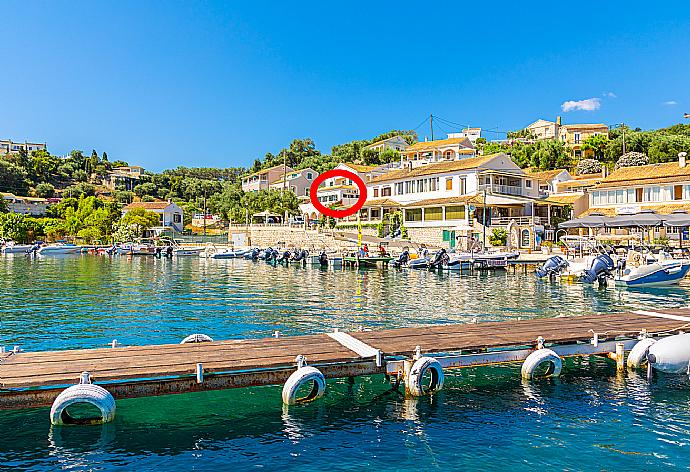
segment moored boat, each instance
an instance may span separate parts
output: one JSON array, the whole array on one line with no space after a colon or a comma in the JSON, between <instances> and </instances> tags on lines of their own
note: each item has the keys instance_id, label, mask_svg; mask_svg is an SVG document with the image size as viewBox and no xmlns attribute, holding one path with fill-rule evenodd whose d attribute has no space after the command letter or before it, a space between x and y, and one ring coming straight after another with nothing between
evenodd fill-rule
<instances>
[{"instance_id":1,"label":"moored boat","mask_svg":"<svg viewBox=\"0 0 690 472\"><path fill-rule=\"evenodd\" d=\"M76 245L68 243L55 243L41 246L37 251L37 254L44 256L53 255L78 254L81 253L82 247Z\"/></svg>"},{"instance_id":2,"label":"moored boat","mask_svg":"<svg viewBox=\"0 0 690 472\"><path fill-rule=\"evenodd\" d=\"M18 244L13 241L0 241L0 253L5 254L25 254L33 248L33 245Z\"/></svg>"},{"instance_id":3,"label":"moored boat","mask_svg":"<svg viewBox=\"0 0 690 472\"><path fill-rule=\"evenodd\" d=\"M614 277L615 285L630 287L642 287L672 285L677 284L687 275L690 268L690 262L679 259L673 259L663 252L659 254L642 254L632 250L625 261L621 266Z\"/></svg>"}]
</instances>

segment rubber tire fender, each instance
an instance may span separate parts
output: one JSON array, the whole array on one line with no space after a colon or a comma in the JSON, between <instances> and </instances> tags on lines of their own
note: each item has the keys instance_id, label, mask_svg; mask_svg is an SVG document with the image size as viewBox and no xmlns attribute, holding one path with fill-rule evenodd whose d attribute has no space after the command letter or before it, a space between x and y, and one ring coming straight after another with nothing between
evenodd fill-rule
<instances>
[{"instance_id":1,"label":"rubber tire fender","mask_svg":"<svg viewBox=\"0 0 690 472\"><path fill-rule=\"evenodd\" d=\"M522 365L521 374L524 379L532 379L536 378L535 373L539 366L547 362L551 364L546 374L538 377L546 378L559 376L562 370L562 360L552 349L538 349L530 354L525 360Z\"/></svg>"},{"instance_id":2,"label":"rubber tire fender","mask_svg":"<svg viewBox=\"0 0 690 472\"><path fill-rule=\"evenodd\" d=\"M440 363L437 359L430 357L421 357L414 363L406 380L407 391L413 396L418 397L428 394L434 393L442 389L444 381L444 375L442 367ZM429 369L431 372L431 382L429 386L423 386L423 380L424 376Z\"/></svg>"},{"instance_id":3,"label":"rubber tire fender","mask_svg":"<svg viewBox=\"0 0 690 472\"><path fill-rule=\"evenodd\" d=\"M651 338L643 338L635 344L635 345L631 350L628 355L627 362L627 367L630 369L641 369L643 364L647 361L647 355L651 346L657 341Z\"/></svg>"},{"instance_id":4,"label":"rubber tire fender","mask_svg":"<svg viewBox=\"0 0 690 472\"><path fill-rule=\"evenodd\" d=\"M292 373L285 383L282 392L282 399L284 404L288 405L292 405L311 402L323 396L326 388L326 381L322 372L316 368L311 366L303 366ZM304 397L297 398L297 393L300 387L309 382L313 382L313 386L310 392Z\"/></svg>"},{"instance_id":5,"label":"rubber tire fender","mask_svg":"<svg viewBox=\"0 0 690 472\"><path fill-rule=\"evenodd\" d=\"M105 389L97 385L91 384L79 384L67 388L57 396L52 405L50 413L51 423L56 425L86 423L93 424L107 423L113 420L115 416L116 406L113 396ZM90 419L83 421L76 420L69 415L65 409L71 405L85 403L93 405L101 411L101 418L96 420Z\"/></svg>"},{"instance_id":6,"label":"rubber tire fender","mask_svg":"<svg viewBox=\"0 0 690 472\"><path fill-rule=\"evenodd\" d=\"M183 339L179 344L196 343L209 342L213 342L213 340L210 336L203 334L199 333L195 333L188 336Z\"/></svg>"}]
</instances>

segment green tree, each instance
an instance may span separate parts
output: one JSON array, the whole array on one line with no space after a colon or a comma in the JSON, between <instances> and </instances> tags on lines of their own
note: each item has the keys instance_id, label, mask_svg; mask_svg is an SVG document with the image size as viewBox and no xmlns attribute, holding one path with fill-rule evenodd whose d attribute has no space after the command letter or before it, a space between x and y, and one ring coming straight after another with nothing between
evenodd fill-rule
<instances>
[{"instance_id":1,"label":"green tree","mask_svg":"<svg viewBox=\"0 0 690 472\"><path fill-rule=\"evenodd\" d=\"M8 206L7 200L3 199L5 198L0 197L0 213L6 213L9 211Z\"/></svg>"},{"instance_id":2,"label":"green tree","mask_svg":"<svg viewBox=\"0 0 690 472\"><path fill-rule=\"evenodd\" d=\"M21 166L3 159L0 159L0 191L10 192L19 195L26 195L28 190L28 185L27 181L28 175L25 169Z\"/></svg>"},{"instance_id":3,"label":"green tree","mask_svg":"<svg viewBox=\"0 0 690 472\"><path fill-rule=\"evenodd\" d=\"M125 214L120 221L120 226L127 226L133 229L137 236L141 236L144 231L158 225L160 223L160 219L159 215L153 212L145 210L144 208L134 208L125 213Z\"/></svg>"},{"instance_id":4,"label":"green tree","mask_svg":"<svg viewBox=\"0 0 690 472\"><path fill-rule=\"evenodd\" d=\"M140 184L136 185L133 190L136 195L140 197L147 195L152 196L156 194L157 189L155 184L151 182L147 182Z\"/></svg>"},{"instance_id":5,"label":"green tree","mask_svg":"<svg viewBox=\"0 0 690 472\"><path fill-rule=\"evenodd\" d=\"M112 168L123 167L128 167L129 164L125 161L121 160L114 160L112 164Z\"/></svg>"},{"instance_id":6,"label":"green tree","mask_svg":"<svg viewBox=\"0 0 690 472\"><path fill-rule=\"evenodd\" d=\"M581 148L584 151L592 151L595 158L598 159L603 159L608 146L609 138L604 134L595 135L589 136L583 141Z\"/></svg>"},{"instance_id":7,"label":"green tree","mask_svg":"<svg viewBox=\"0 0 690 472\"><path fill-rule=\"evenodd\" d=\"M674 161L678 159L678 153L682 152L686 152L690 153L690 137L682 135L673 135L657 134L650 140L648 152L650 163L656 163Z\"/></svg>"},{"instance_id":8,"label":"green tree","mask_svg":"<svg viewBox=\"0 0 690 472\"><path fill-rule=\"evenodd\" d=\"M0 216L0 238L7 240L11 240L20 243L25 243L29 242L29 231L30 227L25 215L14 213L2 213Z\"/></svg>"},{"instance_id":9,"label":"green tree","mask_svg":"<svg viewBox=\"0 0 690 472\"><path fill-rule=\"evenodd\" d=\"M55 192L55 188L51 183L42 182L36 186L35 191L37 196L43 198L50 198L54 196Z\"/></svg>"}]
</instances>

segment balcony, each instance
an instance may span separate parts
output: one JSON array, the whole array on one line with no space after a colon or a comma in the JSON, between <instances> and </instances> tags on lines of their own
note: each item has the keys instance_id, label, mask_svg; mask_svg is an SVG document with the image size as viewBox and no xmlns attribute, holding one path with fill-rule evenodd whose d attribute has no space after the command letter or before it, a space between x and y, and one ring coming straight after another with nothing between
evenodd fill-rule
<instances>
[{"instance_id":1,"label":"balcony","mask_svg":"<svg viewBox=\"0 0 690 472\"><path fill-rule=\"evenodd\" d=\"M537 216L517 216L515 217L493 218L491 220L491 227L507 227L511 221L515 221L515 225L524 226L538 225L542 224L541 218Z\"/></svg>"},{"instance_id":2,"label":"balcony","mask_svg":"<svg viewBox=\"0 0 690 472\"><path fill-rule=\"evenodd\" d=\"M486 184L478 185L478 190L480 193L486 190L487 193L493 194L497 194L519 196L527 196L527 191L520 186L502 185L496 184L490 185Z\"/></svg>"}]
</instances>

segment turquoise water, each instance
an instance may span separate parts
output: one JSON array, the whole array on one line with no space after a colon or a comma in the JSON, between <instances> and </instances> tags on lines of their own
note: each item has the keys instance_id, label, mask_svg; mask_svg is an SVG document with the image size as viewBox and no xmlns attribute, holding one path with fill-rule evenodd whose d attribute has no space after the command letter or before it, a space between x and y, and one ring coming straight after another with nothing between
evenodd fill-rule
<instances>
[{"instance_id":1,"label":"turquoise water","mask_svg":"<svg viewBox=\"0 0 690 472\"><path fill-rule=\"evenodd\" d=\"M599 359L569 360L560 379L522 384L518 366L471 369L449 373L443 392L431 398L409 400L389 390L381 377L358 378L353 386L342 380L329 381L327 397L313 404L286 409L281 405L280 386L118 401L116 421L102 426L50 428L47 409L0 412L0 469L35 470L256 470L360 470L500 470L508 466L519 472L547 466L557 470L687 470L690 466L690 382L684 377L658 376L652 384L634 375L618 376L610 363ZM337 327L344 329L394 327L423 324L581 314L635 308L688 305L689 287L633 291L541 283L529 275L500 272L493 275L439 275L427 272L329 270L275 267L243 261L126 259L83 256L29 260L23 257L0 257L0 344L31 350L101 347L116 339L124 344L175 343L191 332L203 332L217 339L270 336L276 329L287 335L321 332Z\"/></svg>"}]
</instances>

